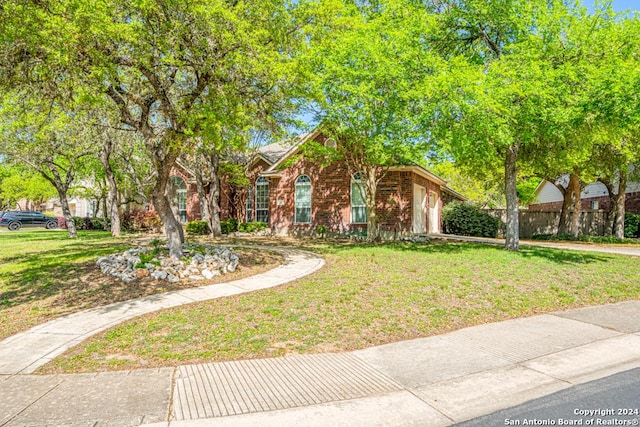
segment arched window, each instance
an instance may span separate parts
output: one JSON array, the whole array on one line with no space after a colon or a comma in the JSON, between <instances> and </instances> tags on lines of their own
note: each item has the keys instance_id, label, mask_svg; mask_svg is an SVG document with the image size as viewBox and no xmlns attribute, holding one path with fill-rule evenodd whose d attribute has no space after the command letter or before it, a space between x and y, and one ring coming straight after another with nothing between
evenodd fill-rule
<instances>
[{"instance_id":1,"label":"arched window","mask_svg":"<svg viewBox=\"0 0 640 427\"><path fill-rule=\"evenodd\" d=\"M295 217L294 221L297 223L311 223L311 181L309 177L303 174L302 176L298 177L295 183Z\"/></svg>"},{"instance_id":2,"label":"arched window","mask_svg":"<svg viewBox=\"0 0 640 427\"><path fill-rule=\"evenodd\" d=\"M256 181L256 221L268 223L269 221L269 183L265 177L259 177Z\"/></svg>"},{"instance_id":3,"label":"arched window","mask_svg":"<svg viewBox=\"0 0 640 427\"><path fill-rule=\"evenodd\" d=\"M175 192L175 197L177 208L179 220L182 224L187 222L186 199L186 195L187 191L185 182L181 177L177 176L172 176L171 181L173 188Z\"/></svg>"},{"instance_id":4,"label":"arched window","mask_svg":"<svg viewBox=\"0 0 640 427\"><path fill-rule=\"evenodd\" d=\"M364 194L365 189L362 182L360 173L356 173L352 176L351 183L351 223L367 223L367 212Z\"/></svg>"}]
</instances>

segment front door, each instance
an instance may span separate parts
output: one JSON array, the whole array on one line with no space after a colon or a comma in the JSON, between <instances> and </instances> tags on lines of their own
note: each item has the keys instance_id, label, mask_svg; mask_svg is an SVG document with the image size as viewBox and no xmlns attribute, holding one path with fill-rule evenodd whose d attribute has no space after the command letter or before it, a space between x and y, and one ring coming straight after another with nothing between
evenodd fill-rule
<instances>
[{"instance_id":1,"label":"front door","mask_svg":"<svg viewBox=\"0 0 640 427\"><path fill-rule=\"evenodd\" d=\"M434 192L429 192L429 233L440 233L439 203L439 199L438 194Z\"/></svg>"},{"instance_id":2,"label":"front door","mask_svg":"<svg viewBox=\"0 0 640 427\"><path fill-rule=\"evenodd\" d=\"M414 184L413 189L413 232L419 234L426 233L426 224L427 226L426 218L427 214L426 209L426 189L420 185Z\"/></svg>"}]
</instances>

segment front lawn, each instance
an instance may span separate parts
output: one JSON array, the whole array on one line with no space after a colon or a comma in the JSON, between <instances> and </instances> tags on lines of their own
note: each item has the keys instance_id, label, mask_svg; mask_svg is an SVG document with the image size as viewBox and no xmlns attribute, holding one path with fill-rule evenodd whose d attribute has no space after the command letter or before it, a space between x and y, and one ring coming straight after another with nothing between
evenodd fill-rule
<instances>
[{"instance_id":1,"label":"front lawn","mask_svg":"<svg viewBox=\"0 0 640 427\"><path fill-rule=\"evenodd\" d=\"M640 298L640 261L631 257L530 247L523 248L520 253L509 253L498 247L473 244L406 244L364 245L328 244L310 244L309 249L321 253L327 260L326 267L311 276L277 288L180 307L140 317L94 337L43 368L40 372L73 372L132 368L276 356L287 354L351 350L385 343L437 334L472 325L576 307Z\"/></svg>"},{"instance_id":2,"label":"front lawn","mask_svg":"<svg viewBox=\"0 0 640 427\"><path fill-rule=\"evenodd\" d=\"M237 250L241 258L241 263L237 271L205 282L186 281L175 283L154 280L148 278L128 284L109 276L102 275L95 262L100 257L125 250L135 243L131 238L113 239L108 232L78 231L78 239L69 239L66 231L27 230L18 232L0 232L0 340L60 316L85 309L182 288L238 279L252 275L275 267L282 262L282 256L250 249Z\"/></svg>"}]
</instances>

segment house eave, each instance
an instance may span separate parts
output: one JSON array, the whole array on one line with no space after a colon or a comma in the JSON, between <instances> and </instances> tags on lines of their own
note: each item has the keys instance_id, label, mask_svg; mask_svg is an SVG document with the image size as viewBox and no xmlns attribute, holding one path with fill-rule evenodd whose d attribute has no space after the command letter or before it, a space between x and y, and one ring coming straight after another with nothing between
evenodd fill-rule
<instances>
[{"instance_id":1,"label":"house eave","mask_svg":"<svg viewBox=\"0 0 640 427\"><path fill-rule=\"evenodd\" d=\"M446 186L446 181L434 174L430 172L422 167L415 165L409 166L402 166L392 167L387 170L391 171L408 172L412 172L437 184L442 186Z\"/></svg>"},{"instance_id":2,"label":"house eave","mask_svg":"<svg viewBox=\"0 0 640 427\"><path fill-rule=\"evenodd\" d=\"M465 196L451 188L446 185L442 185L440 190L449 194L462 201L468 201L469 199Z\"/></svg>"}]
</instances>

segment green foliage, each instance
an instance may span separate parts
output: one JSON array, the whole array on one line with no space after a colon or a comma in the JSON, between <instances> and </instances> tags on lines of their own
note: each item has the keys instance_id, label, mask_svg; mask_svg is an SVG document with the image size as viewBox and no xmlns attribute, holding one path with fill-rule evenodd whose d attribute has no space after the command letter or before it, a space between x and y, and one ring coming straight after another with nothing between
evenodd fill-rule
<instances>
[{"instance_id":1,"label":"green foliage","mask_svg":"<svg viewBox=\"0 0 640 427\"><path fill-rule=\"evenodd\" d=\"M162 226L160 219L155 211L135 211L131 212L128 212L123 215L122 222L123 229L127 231L159 231Z\"/></svg>"},{"instance_id":2,"label":"green foliage","mask_svg":"<svg viewBox=\"0 0 640 427\"><path fill-rule=\"evenodd\" d=\"M527 205L532 202L536 199L535 191L540 183L540 179L537 178L520 179L516 187L517 191L518 199L521 205Z\"/></svg>"},{"instance_id":3,"label":"green foliage","mask_svg":"<svg viewBox=\"0 0 640 427\"><path fill-rule=\"evenodd\" d=\"M39 204L57 195L55 188L40 174L32 169L28 169L25 165L13 165L0 162L0 208L5 207L13 207L20 199L25 199L33 202Z\"/></svg>"},{"instance_id":4,"label":"green foliage","mask_svg":"<svg viewBox=\"0 0 640 427\"><path fill-rule=\"evenodd\" d=\"M253 233L265 230L268 226L269 225L263 222L250 222L248 223L242 223L238 224L238 231L240 232L249 233Z\"/></svg>"},{"instance_id":5,"label":"green foliage","mask_svg":"<svg viewBox=\"0 0 640 427\"><path fill-rule=\"evenodd\" d=\"M321 131L335 142L335 147L318 144L305 144L306 155L319 159L321 164L339 159L346 163L352 173L359 172L363 175L362 185L368 212L368 238L373 241L377 236L376 194L378 181L385 172L384 166L395 166L412 162L419 162L429 146L429 140L415 122L429 93L425 93L426 86L420 85L420 79L438 69L439 60L435 52L425 49L424 37L427 32L426 23L430 18L414 3L392 0L384 0L376 3L336 2L331 25L316 27L308 55L305 59L311 71L310 84L315 104L315 120L321 124Z\"/></svg>"},{"instance_id":6,"label":"green foliage","mask_svg":"<svg viewBox=\"0 0 640 427\"><path fill-rule=\"evenodd\" d=\"M235 218L230 218L224 221L221 221L221 233L224 234L229 234L238 231L238 220Z\"/></svg>"},{"instance_id":7,"label":"green foliage","mask_svg":"<svg viewBox=\"0 0 640 427\"><path fill-rule=\"evenodd\" d=\"M639 230L640 222L640 215L630 212L626 212L624 222L624 234L625 238L631 238L640 237L640 228Z\"/></svg>"},{"instance_id":8,"label":"green foliage","mask_svg":"<svg viewBox=\"0 0 640 427\"><path fill-rule=\"evenodd\" d=\"M194 235L205 235L210 233L209 224L205 221L197 220L199 221L192 221L187 223L185 228L187 233Z\"/></svg>"},{"instance_id":9,"label":"green foliage","mask_svg":"<svg viewBox=\"0 0 640 427\"><path fill-rule=\"evenodd\" d=\"M315 229L315 233L318 235L323 236L325 235L327 231L327 227L326 226L321 224L322 225L318 225Z\"/></svg>"},{"instance_id":10,"label":"green foliage","mask_svg":"<svg viewBox=\"0 0 640 427\"><path fill-rule=\"evenodd\" d=\"M467 203L457 202L453 202L442 208L442 216L443 226L445 233L468 236L489 237L496 238L500 222L497 218L493 217L479 208Z\"/></svg>"},{"instance_id":11,"label":"green foliage","mask_svg":"<svg viewBox=\"0 0 640 427\"><path fill-rule=\"evenodd\" d=\"M459 192L468 198L471 203L492 209L503 208L505 203L504 190L502 183L502 176L497 173L485 176L484 179L478 179L474 177L473 173L467 171L461 166L450 160L438 160L436 164L429 165L428 169L440 177L447 181L447 185Z\"/></svg>"},{"instance_id":12,"label":"green foliage","mask_svg":"<svg viewBox=\"0 0 640 427\"><path fill-rule=\"evenodd\" d=\"M81 230L93 230L110 231L110 224L111 220L108 218L102 218L82 217L74 216L73 218L76 229ZM67 228L65 219L62 217L58 218L59 228Z\"/></svg>"},{"instance_id":13,"label":"green foliage","mask_svg":"<svg viewBox=\"0 0 640 427\"><path fill-rule=\"evenodd\" d=\"M158 249L153 249L152 251L146 252L142 252L139 254L140 262L134 266L137 268L146 268L146 264L160 265L160 261L154 258L158 255L159 251Z\"/></svg>"}]
</instances>

